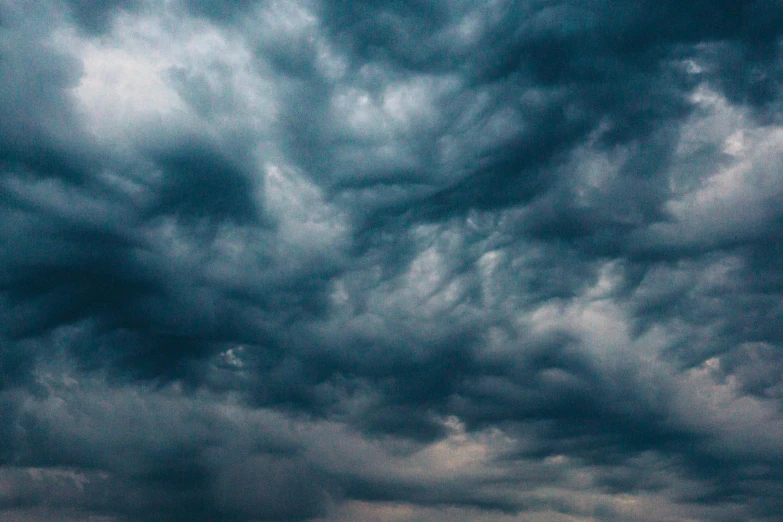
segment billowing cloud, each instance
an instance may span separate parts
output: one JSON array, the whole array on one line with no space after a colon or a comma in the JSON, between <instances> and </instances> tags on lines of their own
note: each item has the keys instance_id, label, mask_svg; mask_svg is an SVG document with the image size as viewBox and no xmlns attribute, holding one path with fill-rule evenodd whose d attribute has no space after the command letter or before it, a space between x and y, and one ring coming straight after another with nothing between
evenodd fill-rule
<instances>
[{"instance_id":1,"label":"billowing cloud","mask_svg":"<svg viewBox=\"0 0 783 522\"><path fill-rule=\"evenodd\" d=\"M611 2L392 2L143 0L0 2L0 464L0 519L22 521L476 520L775 520L783 509L783 355L783 212L781 92L783 73L783 9L776 1Z\"/></svg>"}]
</instances>

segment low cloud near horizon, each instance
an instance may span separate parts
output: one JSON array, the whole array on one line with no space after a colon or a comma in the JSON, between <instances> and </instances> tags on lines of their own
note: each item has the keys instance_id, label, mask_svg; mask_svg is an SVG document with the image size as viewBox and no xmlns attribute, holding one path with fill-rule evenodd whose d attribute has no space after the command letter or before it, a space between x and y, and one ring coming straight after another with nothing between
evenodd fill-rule
<instances>
[{"instance_id":1,"label":"low cloud near horizon","mask_svg":"<svg viewBox=\"0 0 783 522\"><path fill-rule=\"evenodd\" d=\"M10 522L493 521L775 521L783 511L783 6L776 0L507 1L133 0L0 0L0 519Z\"/></svg>"}]
</instances>

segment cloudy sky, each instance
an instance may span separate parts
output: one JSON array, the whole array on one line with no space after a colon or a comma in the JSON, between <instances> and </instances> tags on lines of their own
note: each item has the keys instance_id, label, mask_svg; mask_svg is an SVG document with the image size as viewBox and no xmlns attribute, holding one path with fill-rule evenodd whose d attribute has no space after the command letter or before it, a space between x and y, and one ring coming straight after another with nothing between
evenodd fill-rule
<instances>
[{"instance_id":1,"label":"cloudy sky","mask_svg":"<svg viewBox=\"0 0 783 522\"><path fill-rule=\"evenodd\" d=\"M783 513L783 7L779 0L485 0L240 0L0 0L0 519L7 522L251 522L774 521Z\"/></svg>"}]
</instances>

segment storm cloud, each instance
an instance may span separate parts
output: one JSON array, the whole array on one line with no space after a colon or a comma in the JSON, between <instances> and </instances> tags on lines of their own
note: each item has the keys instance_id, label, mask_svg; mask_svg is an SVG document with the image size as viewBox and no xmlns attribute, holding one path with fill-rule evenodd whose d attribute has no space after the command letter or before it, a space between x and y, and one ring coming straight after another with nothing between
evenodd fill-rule
<instances>
[{"instance_id":1,"label":"storm cloud","mask_svg":"<svg viewBox=\"0 0 783 522\"><path fill-rule=\"evenodd\" d=\"M783 510L783 10L778 1L657 1L391 2L157 0L0 2L0 457L0 519L12 521L370 521L777 520Z\"/></svg>"}]
</instances>

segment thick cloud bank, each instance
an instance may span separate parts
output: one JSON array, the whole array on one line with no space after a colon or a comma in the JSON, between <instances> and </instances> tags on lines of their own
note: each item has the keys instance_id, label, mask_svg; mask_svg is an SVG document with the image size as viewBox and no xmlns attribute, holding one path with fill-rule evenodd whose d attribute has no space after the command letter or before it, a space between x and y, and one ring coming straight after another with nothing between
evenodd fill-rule
<instances>
[{"instance_id":1,"label":"thick cloud bank","mask_svg":"<svg viewBox=\"0 0 783 522\"><path fill-rule=\"evenodd\" d=\"M0 479L0 520L13 522L402 521L773 521L783 512L783 34L783 7L779 1L401 1L0 0Z\"/></svg>"}]
</instances>

